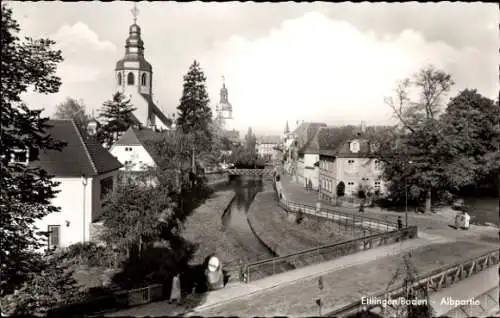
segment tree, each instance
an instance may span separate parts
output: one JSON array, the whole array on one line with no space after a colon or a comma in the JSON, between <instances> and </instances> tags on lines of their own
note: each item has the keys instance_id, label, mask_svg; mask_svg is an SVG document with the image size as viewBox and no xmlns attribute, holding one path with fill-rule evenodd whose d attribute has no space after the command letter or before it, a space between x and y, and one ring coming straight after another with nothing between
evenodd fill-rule
<instances>
[{"instance_id":1,"label":"tree","mask_svg":"<svg viewBox=\"0 0 500 318\"><path fill-rule=\"evenodd\" d=\"M130 99L126 99L122 93L116 92L112 97L112 99L103 103L99 117L104 120L104 124L99 135L102 142L105 142L108 147L112 145L116 140L120 134L127 130L130 126L134 124L133 113L136 109L130 104Z\"/></svg>"},{"instance_id":2,"label":"tree","mask_svg":"<svg viewBox=\"0 0 500 318\"><path fill-rule=\"evenodd\" d=\"M204 153L210 151L212 144L212 133L210 126L212 119L212 113L209 104L209 98L206 89L206 78L201 68L199 63L195 60L184 77L183 90L180 102L177 108L179 113L177 120L177 126L183 133L193 135L193 142L191 151L192 159L192 170L196 172L196 153Z\"/></svg>"},{"instance_id":3,"label":"tree","mask_svg":"<svg viewBox=\"0 0 500 318\"><path fill-rule=\"evenodd\" d=\"M244 139L245 141L245 143L244 143L246 151L251 154L256 154L256 137L254 133L253 132L251 127L249 127Z\"/></svg>"},{"instance_id":4,"label":"tree","mask_svg":"<svg viewBox=\"0 0 500 318\"><path fill-rule=\"evenodd\" d=\"M73 272L68 266L65 261L56 255L48 255L43 259L37 258L39 268L34 272L30 273L29 278L16 293L5 297L2 301L2 308L5 314L16 315L31 315L43 317L65 305L71 304L82 299L82 295L79 291L77 283L73 277Z\"/></svg>"},{"instance_id":5,"label":"tree","mask_svg":"<svg viewBox=\"0 0 500 318\"><path fill-rule=\"evenodd\" d=\"M57 105L56 112L54 116L57 119L73 119L80 129L81 132L86 132L87 123L89 122L90 116L86 112L86 108L82 101L78 101L72 98L67 98L64 102Z\"/></svg>"},{"instance_id":6,"label":"tree","mask_svg":"<svg viewBox=\"0 0 500 318\"><path fill-rule=\"evenodd\" d=\"M499 150L500 134L500 110L493 100L487 98L472 90L467 89L461 92L455 97L451 99L446 111L440 119L440 123L442 127L442 151L448 154L445 168L449 184L455 189L479 182L490 176L498 176L500 172L500 154Z\"/></svg>"},{"instance_id":7,"label":"tree","mask_svg":"<svg viewBox=\"0 0 500 318\"><path fill-rule=\"evenodd\" d=\"M154 157L162 159L157 163L159 169L154 173L161 178L160 183L164 186L170 187L176 191L180 191L185 185L189 175L191 164L190 166L191 155L192 135L186 134L178 130L163 132L163 137L144 141L144 143L157 155Z\"/></svg>"},{"instance_id":8,"label":"tree","mask_svg":"<svg viewBox=\"0 0 500 318\"><path fill-rule=\"evenodd\" d=\"M114 245L127 255L127 258L136 256L140 257L146 243L155 241L159 236L162 224L170 228L177 224L177 219L172 217L174 214L175 204L170 195L169 187L159 186L153 186L138 182L135 180L128 180L119 186L116 192L110 195L106 200L103 207L104 230L102 234L102 239L110 245ZM137 254L132 253L136 250Z\"/></svg>"},{"instance_id":9,"label":"tree","mask_svg":"<svg viewBox=\"0 0 500 318\"><path fill-rule=\"evenodd\" d=\"M53 212L59 211L50 202L57 192L54 188L58 185L44 170L28 165L10 163L10 158L19 150L26 150L30 161L37 160L39 151L46 149L61 149L63 145L45 133L48 119L41 117L42 110L31 110L21 101L21 94L32 87L35 92L43 94L56 93L62 81L55 74L58 62L62 61L61 52L53 49L54 42L48 39L34 39L26 38L22 41L16 36L20 29L18 24L13 18L11 9L2 4L1 11L1 63L2 67L1 94L1 107L2 111L1 122L1 171L0 222L2 226L0 233L0 251L1 281L0 296L13 292L17 288L28 278L28 273L37 267L32 251L43 247L44 243L37 235L37 230L34 226L35 221Z\"/></svg>"},{"instance_id":10,"label":"tree","mask_svg":"<svg viewBox=\"0 0 500 318\"><path fill-rule=\"evenodd\" d=\"M390 181L392 188L403 189L402 193L407 191L405 184L411 171L413 179L411 183L412 193L416 197L425 197L425 212L431 212L431 201L433 190L439 187L443 179L443 175L440 168L442 159L437 156L439 146L440 134L437 119L441 109L441 100L454 83L450 75L431 66L427 66L415 74L412 79L405 79L397 85L395 98L386 98L386 102L392 109L396 118L400 121L402 132L397 140L398 144L393 146L391 154L383 159L387 168L384 173L386 180ZM412 99L412 94L417 96L416 100ZM410 160L414 164L409 164Z\"/></svg>"}]
</instances>

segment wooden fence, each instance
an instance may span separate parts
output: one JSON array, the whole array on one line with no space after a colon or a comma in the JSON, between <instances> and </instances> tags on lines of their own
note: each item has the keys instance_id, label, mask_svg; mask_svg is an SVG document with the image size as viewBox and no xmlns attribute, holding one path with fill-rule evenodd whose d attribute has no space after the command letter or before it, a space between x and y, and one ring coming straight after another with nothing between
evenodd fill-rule
<instances>
[{"instance_id":1,"label":"wooden fence","mask_svg":"<svg viewBox=\"0 0 500 318\"><path fill-rule=\"evenodd\" d=\"M450 286L479 272L499 263L499 250L494 250L480 256L467 259L448 266L443 267L431 272L418 277L412 287L415 289L424 288L430 293L435 292L439 290ZM363 304L362 299L325 314L326 317L346 317L363 312L370 311L383 312L381 311L389 312L395 309L388 305L384 308L382 301L378 302L373 301L371 305ZM405 292L405 287L401 285L386 293L382 292L368 297L371 299L378 299L382 300L389 299L395 299L403 296Z\"/></svg>"}]
</instances>

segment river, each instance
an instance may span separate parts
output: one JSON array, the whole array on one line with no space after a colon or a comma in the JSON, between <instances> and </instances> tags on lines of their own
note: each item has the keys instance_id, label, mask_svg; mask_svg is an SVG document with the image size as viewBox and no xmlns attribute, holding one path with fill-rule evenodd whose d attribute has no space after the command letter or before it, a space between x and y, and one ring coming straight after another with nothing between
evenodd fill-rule
<instances>
[{"instance_id":1,"label":"river","mask_svg":"<svg viewBox=\"0 0 500 318\"><path fill-rule=\"evenodd\" d=\"M226 233L235 239L242 251L249 260L258 260L270 258L274 256L272 252L265 246L261 243L259 239L255 236L248 223L247 214L250 206L256 194L264 189L263 181L259 178L243 177L235 177L231 181L225 188L235 191L236 197L223 215L223 223Z\"/></svg>"}]
</instances>

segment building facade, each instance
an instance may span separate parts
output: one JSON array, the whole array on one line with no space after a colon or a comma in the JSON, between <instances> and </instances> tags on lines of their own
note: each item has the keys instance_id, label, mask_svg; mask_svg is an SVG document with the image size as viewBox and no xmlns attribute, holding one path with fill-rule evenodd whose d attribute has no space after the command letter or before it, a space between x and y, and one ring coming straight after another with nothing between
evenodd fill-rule
<instances>
[{"instance_id":1,"label":"building facade","mask_svg":"<svg viewBox=\"0 0 500 318\"><path fill-rule=\"evenodd\" d=\"M64 247L76 243L89 241L91 237L91 223L98 222L102 213L101 209L104 198L117 187L118 171L122 166L118 160L92 138L84 139L81 133L74 122L70 120L52 120L47 123L52 126L48 131L53 138L67 143L62 151L50 150L42 151L39 155L39 159L29 164L42 168L54 177L54 181L59 182L57 188L58 192L51 202L55 206L60 208L60 212L52 213L37 221L35 225L42 231L48 233L48 248Z\"/></svg>"},{"instance_id":2,"label":"building facade","mask_svg":"<svg viewBox=\"0 0 500 318\"><path fill-rule=\"evenodd\" d=\"M320 198L328 202L335 202L338 196L341 195L348 197L357 197L359 190L375 194L382 194L386 191L384 182L382 178L383 170L382 162L376 158L375 153L377 145L373 142L362 132L353 127L329 127L322 130L322 136L320 136L319 175L320 189Z\"/></svg>"},{"instance_id":3,"label":"building facade","mask_svg":"<svg viewBox=\"0 0 500 318\"><path fill-rule=\"evenodd\" d=\"M172 121L160 109L153 100L153 69L150 63L145 59L144 52L144 43L141 37L141 28L136 23L136 13L134 16L134 22L129 28L129 35L126 41L125 48L125 56L116 63L115 72L115 90L124 94L125 97L130 98L131 103L136 110L133 114L137 122L144 127L148 127L162 130L170 128Z\"/></svg>"},{"instance_id":4,"label":"building facade","mask_svg":"<svg viewBox=\"0 0 500 318\"><path fill-rule=\"evenodd\" d=\"M279 150L278 150L281 141L279 136L262 136L257 139L256 146L257 153L264 161L269 162L276 160L278 156Z\"/></svg>"}]
</instances>

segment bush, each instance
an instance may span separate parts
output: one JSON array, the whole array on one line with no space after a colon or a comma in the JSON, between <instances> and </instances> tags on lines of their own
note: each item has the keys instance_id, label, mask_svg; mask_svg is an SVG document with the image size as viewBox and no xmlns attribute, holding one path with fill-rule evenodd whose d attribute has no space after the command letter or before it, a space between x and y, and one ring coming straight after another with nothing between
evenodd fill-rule
<instances>
[{"instance_id":1,"label":"bush","mask_svg":"<svg viewBox=\"0 0 500 318\"><path fill-rule=\"evenodd\" d=\"M119 252L114 250L108 246L100 246L93 242L86 242L84 243L76 243L59 252L61 257L67 260L68 262L79 265L85 265L91 267L98 267L115 268L119 267L121 263L124 259L124 255L120 255Z\"/></svg>"},{"instance_id":2,"label":"bush","mask_svg":"<svg viewBox=\"0 0 500 318\"><path fill-rule=\"evenodd\" d=\"M79 291L77 284L73 276L73 272L59 255L54 254L45 257L41 260L37 271L30 273L30 279L25 282L20 289L13 294L7 295L0 300L2 310L2 314L13 315L26 315L45 316L52 310L61 306L77 302L81 300L83 296Z\"/></svg>"}]
</instances>

